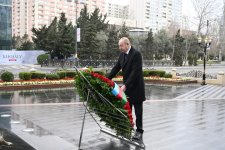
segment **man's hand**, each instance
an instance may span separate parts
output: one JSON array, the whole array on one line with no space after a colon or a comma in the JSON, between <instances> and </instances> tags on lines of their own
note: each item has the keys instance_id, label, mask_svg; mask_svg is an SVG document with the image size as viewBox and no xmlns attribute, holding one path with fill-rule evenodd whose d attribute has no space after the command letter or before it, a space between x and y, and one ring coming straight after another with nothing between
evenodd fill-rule
<instances>
[{"instance_id":1,"label":"man's hand","mask_svg":"<svg viewBox=\"0 0 225 150\"><path fill-rule=\"evenodd\" d=\"M124 85L120 88L125 92L126 90L126 86Z\"/></svg>"}]
</instances>

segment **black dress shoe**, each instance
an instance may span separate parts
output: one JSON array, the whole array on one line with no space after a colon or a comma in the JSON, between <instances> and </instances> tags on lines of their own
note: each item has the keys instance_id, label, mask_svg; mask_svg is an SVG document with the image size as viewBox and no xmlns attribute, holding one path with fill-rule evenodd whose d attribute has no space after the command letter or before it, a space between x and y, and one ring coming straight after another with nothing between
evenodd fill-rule
<instances>
[{"instance_id":1,"label":"black dress shoe","mask_svg":"<svg viewBox=\"0 0 225 150\"><path fill-rule=\"evenodd\" d=\"M136 141L142 140L142 133L136 131L134 137L133 135L132 140L138 140Z\"/></svg>"}]
</instances>

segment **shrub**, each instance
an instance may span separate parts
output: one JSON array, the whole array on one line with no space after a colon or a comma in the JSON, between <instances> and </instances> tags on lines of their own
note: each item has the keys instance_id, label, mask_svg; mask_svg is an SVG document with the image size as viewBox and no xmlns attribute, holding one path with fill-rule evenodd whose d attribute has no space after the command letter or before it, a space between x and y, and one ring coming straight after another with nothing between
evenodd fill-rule
<instances>
[{"instance_id":1,"label":"shrub","mask_svg":"<svg viewBox=\"0 0 225 150\"><path fill-rule=\"evenodd\" d=\"M57 73L60 79L63 79L67 77L70 78L74 78L76 76L76 72L74 71L67 71L63 70L65 71L58 71Z\"/></svg>"},{"instance_id":2,"label":"shrub","mask_svg":"<svg viewBox=\"0 0 225 150\"><path fill-rule=\"evenodd\" d=\"M49 55L47 54L42 54L38 56L37 59L38 64L43 64L43 62L47 59L48 60L49 59Z\"/></svg>"},{"instance_id":3,"label":"shrub","mask_svg":"<svg viewBox=\"0 0 225 150\"><path fill-rule=\"evenodd\" d=\"M1 80L6 82L10 82L14 80L14 76L12 72L7 71L1 74Z\"/></svg>"},{"instance_id":4,"label":"shrub","mask_svg":"<svg viewBox=\"0 0 225 150\"><path fill-rule=\"evenodd\" d=\"M66 76L67 72L65 71L58 71L57 74L59 77L59 79L64 79Z\"/></svg>"},{"instance_id":5,"label":"shrub","mask_svg":"<svg viewBox=\"0 0 225 150\"><path fill-rule=\"evenodd\" d=\"M167 73L163 76L166 78L172 78L172 74L168 73Z\"/></svg>"},{"instance_id":6,"label":"shrub","mask_svg":"<svg viewBox=\"0 0 225 150\"><path fill-rule=\"evenodd\" d=\"M143 70L143 75L144 77L149 76L149 72L151 71L148 70Z\"/></svg>"},{"instance_id":7,"label":"shrub","mask_svg":"<svg viewBox=\"0 0 225 150\"><path fill-rule=\"evenodd\" d=\"M43 79L47 76L46 75L45 73L35 72L31 72L31 79Z\"/></svg>"},{"instance_id":8,"label":"shrub","mask_svg":"<svg viewBox=\"0 0 225 150\"><path fill-rule=\"evenodd\" d=\"M59 79L59 75L57 74L47 74L46 77L46 79L51 80L58 80Z\"/></svg>"},{"instance_id":9,"label":"shrub","mask_svg":"<svg viewBox=\"0 0 225 150\"><path fill-rule=\"evenodd\" d=\"M73 78L76 76L76 72L74 71L67 71L66 73L66 77Z\"/></svg>"},{"instance_id":10,"label":"shrub","mask_svg":"<svg viewBox=\"0 0 225 150\"><path fill-rule=\"evenodd\" d=\"M155 76L164 77L164 76L166 72L161 70L150 70L149 72L149 76Z\"/></svg>"},{"instance_id":11,"label":"shrub","mask_svg":"<svg viewBox=\"0 0 225 150\"><path fill-rule=\"evenodd\" d=\"M20 72L19 74L19 78L23 80L30 80L31 78L31 73L29 72Z\"/></svg>"},{"instance_id":12,"label":"shrub","mask_svg":"<svg viewBox=\"0 0 225 150\"><path fill-rule=\"evenodd\" d=\"M164 77L166 73L165 71L159 70L158 69L158 73L160 77Z\"/></svg>"}]
</instances>

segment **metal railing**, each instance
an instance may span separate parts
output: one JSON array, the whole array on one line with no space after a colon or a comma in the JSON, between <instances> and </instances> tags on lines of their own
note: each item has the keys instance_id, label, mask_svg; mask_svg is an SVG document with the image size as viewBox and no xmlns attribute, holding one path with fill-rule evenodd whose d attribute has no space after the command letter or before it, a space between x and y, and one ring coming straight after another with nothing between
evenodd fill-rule
<instances>
[{"instance_id":1,"label":"metal railing","mask_svg":"<svg viewBox=\"0 0 225 150\"><path fill-rule=\"evenodd\" d=\"M177 76L187 77L202 78L203 76L203 71L197 70L194 70L190 71L186 73L177 73ZM206 74L206 78L209 79L217 79L217 76L212 74Z\"/></svg>"},{"instance_id":2,"label":"metal railing","mask_svg":"<svg viewBox=\"0 0 225 150\"><path fill-rule=\"evenodd\" d=\"M112 67L116 64L117 60L78 60L77 62L70 60L56 60L52 61L52 60L50 61L46 61L42 64L40 65L43 67L55 67L68 68L68 67L72 68L73 66L84 67L93 67L97 68ZM164 60L144 60L143 63L143 67L161 66L172 66L174 65L174 61Z\"/></svg>"}]
</instances>

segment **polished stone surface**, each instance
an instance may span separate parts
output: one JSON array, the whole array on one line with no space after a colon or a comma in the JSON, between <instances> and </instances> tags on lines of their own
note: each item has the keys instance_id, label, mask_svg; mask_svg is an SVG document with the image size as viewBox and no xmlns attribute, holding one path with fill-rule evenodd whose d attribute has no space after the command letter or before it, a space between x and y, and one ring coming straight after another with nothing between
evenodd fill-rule
<instances>
[{"instance_id":1,"label":"polished stone surface","mask_svg":"<svg viewBox=\"0 0 225 150\"><path fill-rule=\"evenodd\" d=\"M197 150L201 149L212 150L225 150L225 91L223 86L208 85L190 90L190 89L181 95L173 98L174 99L158 99L146 101L144 104L144 141L147 150L155 149L164 150L172 150L176 149L189 150ZM77 149L79 140L84 109L83 103L76 101L71 101L68 103L34 103L30 105L16 105L16 103L12 105L0 105L1 114L10 114L11 116L7 118L0 117L0 121L1 127L7 128L30 144L35 148L40 150L63 149L68 150ZM99 128L91 116L87 114L84 128L82 144L82 149L89 150L133 150L138 148L127 143L100 132ZM22 131L27 128L31 128L35 130L31 132L24 132ZM11 124L10 121L20 121L20 123ZM166 90L162 90L161 96L163 95ZM54 144L48 145L51 140Z\"/></svg>"},{"instance_id":2,"label":"polished stone surface","mask_svg":"<svg viewBox=\"0 0 225 150\"><path fill-rule=\"evenodd\" d=\"M28 104L47 103L69 103L78 102L79 100L79 96L75 88L71 87L69 88L45 89L24 90L20 91L0 91L0 104ZM183 94L184 94L189 91L197 88L201 85L197 84L181 85L162 85L146 84L145 88L146 94L146 99L149 100L154 100L171 99Z\"/></svg>"}]
</instances>

